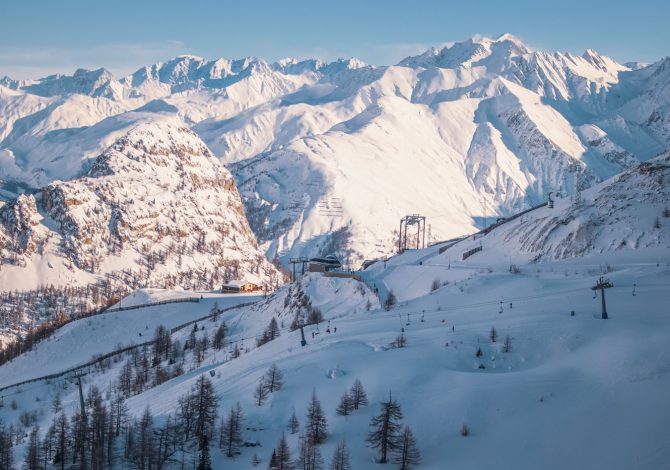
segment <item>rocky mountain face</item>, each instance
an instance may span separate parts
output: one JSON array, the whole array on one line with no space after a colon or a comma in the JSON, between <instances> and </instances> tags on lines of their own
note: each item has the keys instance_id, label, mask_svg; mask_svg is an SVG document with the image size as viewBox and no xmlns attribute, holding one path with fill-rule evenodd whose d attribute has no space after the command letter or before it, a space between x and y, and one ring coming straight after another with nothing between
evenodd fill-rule
<instances>
[{"instance_id":1,"label":"rocky mountain face","mask_svg":"<svg viewBox=\"0 0 670 470\"><path fill-rule=\"evenodd\" d=\"M266 62L258 58L207 60L189 55L145 67L119 80L106 71L77 71L72 77L60 76L21 82L3 78L0 85L0 190L6 199L55 181L76 179L93 169L96 156L137 125L169 118L184 121L230 169L238 185L253 230L268 258L318 254L334 250L350 264L391 252L400 217L414 212L428 216L428 241L458 236L482 226L484 219L505 216L545 200L549 192L571 195L658 155L669 147L670 68L666 59L647 66L621 64L590 49L581 56L532 50L510 34L493 39L475 38L407 58L392 66L371 66L354 59L325 63L315 60Z\"/></svg>"},{"instance_id":2,"label":"rocky mountain face","mask_svg":"<svg viewBox=\"0 0 670 470\"><path fill-rule=\"evenodd\" d=\"M175 117L167 116L134 128L97 157L85 175L68 181L54 181L37 193L21 195L0 208L0 252L3 268L0 272L3 289L31 289L43 284L75 285L106 277L128 286L181 287L189 289L210 289L219 287L224 281L244 278L262 285L273 286L278 280L277 270L266 259L249 227L233 177L191 130Z\"/></svg>"}]
</instances>

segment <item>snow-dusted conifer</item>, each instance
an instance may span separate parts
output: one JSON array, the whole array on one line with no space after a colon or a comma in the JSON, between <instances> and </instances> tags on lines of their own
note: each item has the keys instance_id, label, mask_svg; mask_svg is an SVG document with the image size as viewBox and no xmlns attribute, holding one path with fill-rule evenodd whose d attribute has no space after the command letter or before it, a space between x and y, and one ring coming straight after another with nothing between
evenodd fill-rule
<instances>
[{"instance_id":1,"label":"snow-dusted conifer","mask_svg":"<svg viewBox=\"0 0 670 470\"><path fill-rule=\"evenodd\" d=\"M353 401L349 393L345 392L341 397L340 401L336 409L336 414L343 416L348 416L353 409Z\"/></svg>"},{"instance_id":2,"label":"snow-dusted conifer","mask_svg":"<svg viewBox=\"0 0 670 470\"><path fill-rule=\"evenodd\" d=\"M329 470L352 470L350 459L350 453L346 445L345 441L340 441L337 446L333 454L329 468Z\"/></svg>"},{"instance_id":3,"label":"snow-dusted conifer","mask_svg":"<svg viewBox=\"0 0 670 470\"><path fill-rule=\"evenodd\" d=\"M265 382L264 377L262 377L256 387L254 391L254 396L255 402L257 406L262 406L269 395L269 391L266 383Z\"/></svg>"},{"instance_id":4,"label":"snow-dusted conifer","mask_svg":"<svg viewBox=\"0 0 670 470\"><path fill-rule=\"evenodd\" d=\"M409 470L419 465L421 461L420 453L417 446L415 438L409 426L405 426L399 440L399 445L394 453L393 460L399 466L399 470Z\"/></svg>"},{"instance_id":5,"label":"snow-dusted conifer","mask_svg":"<svg viewBox=\"0 0 670 470\"><path fill-rule=\"evenodd\" d=\"M362 406L367 406L369 403L364 387L359 379L355 379L355 380L350 390L349 394L351 398L354 410L358 410Z\"/></svg>"},{"instance_id":6,"label":"snow-dusted conifer","mask_svg":"<svg viewBox=\"0 0 670 470\"><path fill-rule=\"evenodd\" d=\"M324 442L327 436L327 420L323 411L321 404L316 395L316 391L314 389L313 392L308 409L305 429L306 437L311 444L318 445Z\"/></svg>"},{"instance_id":7,"label":"snow-dusted conifer","mask_svg":"<svg viewBox=\"0 0 670 470\"><path fill-rule=\"evenodd\" d=\"M264 376L264 380L270 394L281 389L283 385L283 374L276 364L272 364Z\"/></svg>"},{"instance_id":8,"label":"snow-dusted conifer","mask_svg":"<svg viewBox=\"0 0 670 470\"><path fill-rule=\"evenodd\" d=\"M397 450L400 444L400 431L402 427L400 421L403 417L400 404L389 396L388 401L381 402L381 411L379 415L373 416L370 422L370 426L372 429L368 434L366 441L372 448L379 449L380 453L379 463L384 463L388 462L388 453Z\"/></svg>"}]
</instances>

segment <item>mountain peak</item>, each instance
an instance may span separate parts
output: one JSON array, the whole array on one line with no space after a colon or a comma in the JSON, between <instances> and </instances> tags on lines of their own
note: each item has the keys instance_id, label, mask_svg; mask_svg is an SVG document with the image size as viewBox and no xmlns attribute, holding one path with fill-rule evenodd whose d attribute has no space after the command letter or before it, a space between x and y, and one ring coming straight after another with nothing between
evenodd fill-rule
<instances>
[{"instance_id":1,"label":"mountain peak","mask_svg":"<svg viewBox=\"0 0 670 470\"><path fill-rule=\"evenodd\" d=\"M493 39L477 35L463 41L447 45L441 48L432 47L425 52L417 56L411 56L402 60L398 65L413 67L424 67L435 66L441 68L456 68L477 65L480 61L490 58L496 63L507 61L510 57L527 54L531 51L521 40L509 33L505 33Z\"/></svg>"},{"instance_id":2,"label":"mountain peak","mask_svg":"<svg viewBox=\"0 0 670 470\"><path fill-rule=\"evenodd\" d=\"M161 119L138 124L115 142L102 154L98 157L89 171L88 176L93 177L114 174L127 171L129 167L139 168L136 164L149 164L153 167L169 167L175 165L174 161L178 160L183 164L193 165L193 160L197 158L205 158L214 160L213 155L201 139L176 116L166 116Z\"/></svg>"},{"instance_id":3,"label":"mountain peak","mask_svg":"<svg viewBox=\"0 0 670 470\"><path fill-rule=\"evenodd\" d=\"M522 40L516 36L510 33L503 33L494 39L495 42L499 42L508 41L513 42L519 45L524 45L522 46L526 47Z\"/></svg>"}]
</instances>

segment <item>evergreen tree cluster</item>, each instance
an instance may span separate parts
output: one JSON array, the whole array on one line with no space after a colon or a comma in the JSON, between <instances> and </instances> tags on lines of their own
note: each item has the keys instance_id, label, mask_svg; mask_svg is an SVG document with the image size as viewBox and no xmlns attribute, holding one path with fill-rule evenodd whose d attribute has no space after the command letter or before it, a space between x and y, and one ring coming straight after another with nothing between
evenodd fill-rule
<instances>
[{"instance_id":1,"label":"evergreen tree cluster","mask_svg":"<svg viewBox=\"0 0 670 470\"><path fill-rule=\"evenodd\" d=\"M306 326L321 323L324 319L322 312L317 308L313 306L309 296L305 293L299 280L290 287L284 302L284 307L289 310L294 312L294 317L290 325L290 331L294 331L298 329L302 326Z\"/></svg>"},{"instance_id":2,"label":"evergreen tree cluster","mask_svg":"<svg viewBox=\"0 0 670 470\"><path fill-rule=\"evenodd\" d=\"M269 324L263 332L261 336L257 340L257 346L261 346L275 339L280 336L280 330L279 326L275 317L273 317Z\"/></svg>"},{"instance_id":3,"label":"evergreen tree cluster","mask_svg":"<svg viewBox=\"0 0 670 470\"><path fill-rule=\"evenodd\" d=\"M360 380L356 379L350 390L344 393L341 398L336 410L337 415L346 416L363 406L367 406L369 404L367 395Z\"/></svg>"},{"instance_id":4,"label":"evergreen tree cluster","mask_svg":"<svg viewBox=\"0 0 670 470\"><path fill-rule=\"evenodd\" d=\"M283 383L283 372L273 363L263 376L261 376L257 385L254 391L254 400L257 406L262 406L271 393L281 390Z\"/></svg>"}]
</instances>

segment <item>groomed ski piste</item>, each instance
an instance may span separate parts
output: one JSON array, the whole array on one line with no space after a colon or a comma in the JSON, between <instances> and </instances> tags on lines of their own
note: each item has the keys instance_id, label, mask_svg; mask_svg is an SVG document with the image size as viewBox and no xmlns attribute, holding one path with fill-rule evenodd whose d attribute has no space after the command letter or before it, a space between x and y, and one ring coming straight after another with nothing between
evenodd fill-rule
<instances>
[{"instance_id":1,"label":"groomed ski piste","mask_svg":"<svg viewBox=\"0 0 670 470\"><path fill-rule=\"evenodd\" d=\"M370 418L379 412L379 402L391 395L402 405L403 421L413 429L422 458L421 469L477 469L484 468L547 469L590 468L658 470L670 467L670 398L670 256L666 228L653 229L653 215L659 213L665 201L635 205L590 232L592 246L570 256L555 250L577 219L568 220L575 201L558 200L555 209L541 208L473 240L471 236L440 253L440 244L421 250L411 250L356 273L362 281L307 274L299 280L299 289L326 318L321 324L305 327L307 346L301 346L300 330L289 331L297 285L287 286L252 305L225 311L217 322L207 320L197 323L210 337L223 320L228 326L227 346L219 351L209 350L198 368L186 353L184 374L126 400L131 414L138 417L149 406L157 425L176 409L179 397L185 395L201 375L211 378L219 403L219 417L239 401L245 413L243 440L260 446L242 449L241 455L230 460L213 444L211 461L215 469L249 469L254 452L261 458L260 468L266 468L274 448L285 430L294 458L299 450L298 435L286 432L294 408L302 427L313 389L322 403L328 422L328 439L320 447L327 464L338 442L344 439L351 452L353 468L393 468L393 464L377 467L378 453L365 444ZM158 323L173 327L208 314L215 302L223 308L246 299L204 293L198 304L183 303L101 315L72 323L27 353L0 367L0 387L84 362L92 355L110 352L119 343L138 342L138 332L151 334ZM4 389L1 416L5 423L17 422L22 411L37 411L39 428L47 429L52 419L50 403L58 393L67 414L78 412L78 389L70 378ZM631 184L626 196L639 201L642 185L632 177L585 191L579 217L583 221L602 208L598 198L618 184ZM284 373L284 387L259 407L252 396L259 380L272 363ZM357 378L368 393L370 404L346 417L335 414L336 405ZM125 358L83 377L84 388L96 386L104 393L118 377ZM554 215L567 222L552 237L531 239L532 233ZM256 340L274 316L282 329L279 337L257 348ZM605 291L609 319L602 319L600 293L591 289L602 276L614 285ZM639 244L617 249L619 238L632 236ZM408 343L403 349L390 346L402 331ZM398 301L388 310L381 306L391 290ZM183 328L172 335L183 344L192 328ZM480 243L483 250L462 261L462 254ZM23 459L25 444L13 447L17 463ZM493 344L488 337L493 326L500 338ZM503 352L503 341L509 335L512 351ZM137 303L147 302L147 293L135 293ZM230 358L235 344L243 351L239 358ZM466 438L459 431L464 423L471 429ZM539 247L537 253L526 249L524 243ZM637 217L638 225L631 225L628 217Z\"/></svg>"}]
</instances>

